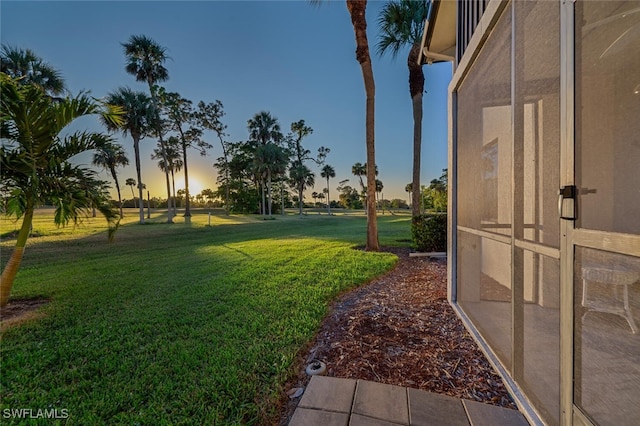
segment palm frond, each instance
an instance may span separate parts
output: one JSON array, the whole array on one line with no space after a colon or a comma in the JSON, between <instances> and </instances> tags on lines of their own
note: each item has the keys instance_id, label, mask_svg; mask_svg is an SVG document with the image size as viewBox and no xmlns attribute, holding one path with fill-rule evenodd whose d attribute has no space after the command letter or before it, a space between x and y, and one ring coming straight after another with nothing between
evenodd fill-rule
<instances>
[{"instance_id":1,"label":"palm frond","mask_svg":"<svg viewBox=\"0 0 640 426\"><path fill-rule=\"evenodd\" d=\"M388 52L395 58L402 48L409 47L421 42L422 35L429 8L429 2L425 0L392 0L383 7L378 18L379 34L379 39L377 45L377 52L380 56Z\"/></svg>"}]
</instances>

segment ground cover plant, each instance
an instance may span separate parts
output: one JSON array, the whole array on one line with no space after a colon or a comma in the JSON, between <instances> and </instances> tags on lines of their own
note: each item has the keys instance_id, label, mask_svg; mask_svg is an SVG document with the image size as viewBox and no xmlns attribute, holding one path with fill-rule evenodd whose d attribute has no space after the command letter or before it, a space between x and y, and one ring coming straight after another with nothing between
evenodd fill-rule
<instances>
[{"instance_id":1,"label":"ground cover plant","mask_svg":"<svg viewBox=\"0 0 640 426\"><path fill-rule=\"evenodd\" d=\"M276 406L298 350L312 338L326 312L329 301L343 291L363 283L391 268L398 258L389 253L371 253L353 248L365 241L366 221L364 215L338 215L278 216L278 220L264 221L252 216L229 216L192 211L192 223L163 224L166 218L154 215L145 225L134 224L136 213L128 212L113 244L107 242L104 219L89 219L77 230L53 228L50 211L44 210L36 214L31 238L13 290L12 298L48 297L51 301L41 308L41 317L2 328L0 410L20 408L68 410L64 424L263 424L278 415ZM381 244L385 245L409 245L410 216L379 216ZM2 264L7 261L18 225L3 217L0 228Z\"/></svg>"}]
</instances>

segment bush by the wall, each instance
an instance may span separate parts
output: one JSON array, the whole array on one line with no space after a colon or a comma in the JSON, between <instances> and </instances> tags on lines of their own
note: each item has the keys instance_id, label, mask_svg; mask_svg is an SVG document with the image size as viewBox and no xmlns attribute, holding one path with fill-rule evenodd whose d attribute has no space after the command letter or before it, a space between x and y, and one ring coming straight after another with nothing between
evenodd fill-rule
<instances>
[{"instance_id":1,"label":"bush by the wall","mask_svg":"<svg viewBox=\"0 0 640 426\"><path fill-rule=\"evenodd\" d=\"M413 217L411 229L412 233L413 245L416 250L420 252L445 252L447 248L447 213L429 213Z\"/></svg>"}]
</instances>

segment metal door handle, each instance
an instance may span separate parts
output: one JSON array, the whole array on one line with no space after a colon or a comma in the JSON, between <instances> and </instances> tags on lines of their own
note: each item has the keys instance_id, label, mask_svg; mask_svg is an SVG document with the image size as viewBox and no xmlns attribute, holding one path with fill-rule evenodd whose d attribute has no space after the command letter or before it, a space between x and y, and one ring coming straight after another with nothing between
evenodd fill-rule
<instances>
[{"instance_id":1,"label":"metal door handle","mask_svg":"<svg viewBox=\"0 0 640 426\"><path fill-rule=\"evenodd\" d=\"M576 186L572 185L568 185L561 188L558 192L558 206L559 218L567 220L576 220L576 200L577 190ZM566 204L565 201L569 201Z\"/></svg>"}]
</instances>

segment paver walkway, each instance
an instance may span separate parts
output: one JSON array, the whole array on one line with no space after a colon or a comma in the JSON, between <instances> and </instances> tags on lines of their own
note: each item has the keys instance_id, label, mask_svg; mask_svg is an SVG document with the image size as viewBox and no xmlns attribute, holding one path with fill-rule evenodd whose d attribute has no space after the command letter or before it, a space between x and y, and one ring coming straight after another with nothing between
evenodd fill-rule
<instances>
[{"instance_id":1,"label":"paver walkway","mask_svg":"<svg viewBox=\"0 0 640 426\"><path fill-rule=\"evenodd\" d=\"M414 389L362 380L346 379L322 376L313 376L292 417L289 426L365 426L419 425L448 426L529 426L528 422L519 411Z\"/></svg>"}]
</instances>

